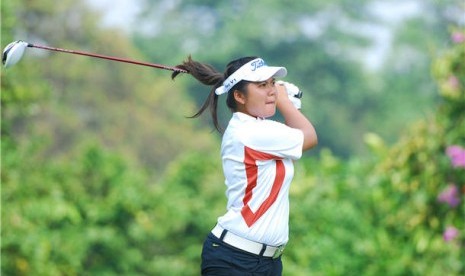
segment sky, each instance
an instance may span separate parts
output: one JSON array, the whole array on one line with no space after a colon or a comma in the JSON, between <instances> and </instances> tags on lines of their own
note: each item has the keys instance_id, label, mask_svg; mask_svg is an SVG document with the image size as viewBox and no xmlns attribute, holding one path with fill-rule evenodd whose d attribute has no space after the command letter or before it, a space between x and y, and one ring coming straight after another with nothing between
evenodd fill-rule
<instances>
[{"instance_id":1,"label":"sky","mask_svg":"<svg viewBox=\"0 0 465 276\"><path fill-rule=\"evenodd\" d=\"M382 20L383 25L379 25L344 21L341 21L341 27L345 29L349 32L361 32L368 38L372 39L372 45L367 49L360 50L360 57L368 68L373 69L377 69L381 67L384 60L383 58L389 52L392 39L392 29L394 28L404 20L417 15L422 11L421 4L418 0L392 0L384 1L380 0L369 3L369 7L372 13ZM89 5L103 13L102 25L109 27L119 27L129 33L134 25L134 20L141 8L136 5L137 1L125 0L88 0ZM316 30L309 30L310 33Z\"/></svg>"},{"instance_id":2,"label":"sky","mask_svg":"<svg viewBox=\"0 0 465 276\"><path fill-rule=\"evenodd\" d=\"M133 3L137 3L137 1L125 0L88 0L89 6L93 7L102 12L103 16L102 24L105 26L112 27L116 26L122 28L126 31L129 32L135 17L141 8Z\"/></svg>"}]
</instances>

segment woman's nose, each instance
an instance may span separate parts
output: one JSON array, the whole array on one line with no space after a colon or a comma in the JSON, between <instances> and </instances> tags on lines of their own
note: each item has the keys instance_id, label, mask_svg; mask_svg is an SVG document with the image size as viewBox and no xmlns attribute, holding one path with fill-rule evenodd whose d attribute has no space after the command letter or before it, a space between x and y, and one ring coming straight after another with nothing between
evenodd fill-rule
<instances>
[{"instance_id":1,"label":"woman's nose","mask_svg":"<svg viewBox=\"0 0 465 276\"><path fill-rule=\"evenodd\" d=\"M277 87L273 84L269 84L268 87L270 96L271 95L277 94Z\"/></svg>"}]
</instances>

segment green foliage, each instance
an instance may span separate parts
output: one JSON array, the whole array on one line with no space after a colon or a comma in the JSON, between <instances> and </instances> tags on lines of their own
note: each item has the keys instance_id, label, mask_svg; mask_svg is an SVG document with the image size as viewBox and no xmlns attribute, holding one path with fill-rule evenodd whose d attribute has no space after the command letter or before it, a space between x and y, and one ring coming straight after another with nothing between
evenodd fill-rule
<instances>
[{"instance_id":1,"label":"green foliage","mask_svg":"<svg viewBox=\"0 0 465 276\"><path fill-rule=\"evenodd\" d=\"M365 271L366 259L374 257L376 246L373 242L373 227L365 217L369 216L370 210L365 204L368 191L364 187L362 177L367 170L367 166L355 161L349 164L344 163L328 151L322 151L319 159L310 159L297 169L305 171L305 176L297 175L291 190L291 203L290 240L284 256L285 274L294 275L303 275L307 274L318 275L357 275Z\"/></svg>"},{"instance_id":2,"label":"green foliage","mask_svg":"<svg viewBox=\"0 0 465 276\"><path fill-rule=\"evenodd\" d=\"M158 233L160 254L154 257L154 262L155 275L196 275L200 268L200 252L204 239L216 222L216 218L224 212L226 201L223 193L224 188L220 165L217 161L218 153L214 154L198 152L188 154L168 168L161 185L156 187L156 191L158 196L156 202Z\"/></svg>"},{"instance_id":3,"label":"green foliage","mask_svg":"<svg viewBox=\"0 0 465 276\"><path fill-rule=\"evenodd\" d=\"M222 189L220 175L210 175L209 170L219 171L218 163L214 162L215 158L201 153L189 155L170 167L161 185L150 185L149 176L130 162L95 145L85 145L77 150L70 160L56 160L42 163L38 154L41 145L33 145L29 148L16 148L15 143L4 138L2 145L2 273L8 275L79 275L83 273L91 275L186 275L198 270L199 252L204 237L214 223L225 202L218 197Z\"/></svg>"},{"instance_id":4,"label":"green foliage","mask_svg":"<svg viewBox=\"0 0 465 276\"><path fill-rule=\"evenodd\" d=\"M105 152L94 146L84 147L72 161L57 160L45 163L38 162L37 148L15 148L14 144L4 139L2 145L2 273L9 275L79 275L84 270L92 274L123 274L146 270L141 266L149 249L146 244L150 239L153 226L147 216L147 212L153 213L150 188L147 184L147 176L142 172L132 167L119 157Z\"/></svg>"},{"instance_id":5,"label":"green foliage","mask_svg":"<svg viewBox=\"0 0 465 276\"><path fill-rule=\"evenodd\" d=\"M150 59L169 64L178 64L190 54L197 60L209 63L219 70L224 70L227 62L240 56L257 55L264 57L269 64L281 64L289 69L288 80L299 86L304 93L302 111L313 120L320 134L326 138L320 141L321 148L330 147L337 156L346 158L350 156L367 154L362 139L365 132L376 132L389 144L393 144L409 125L421 118L433 108L438 98L434 92L435 84L429 76L430 61L444 46L447 25L461 20L463 5L456 0L438 1L427 1L418 6L398 0L394 1L287 1L267 0L226 2L181 0L173 3L168 7L164 1L150 1L136 20L138 26L142 25L147 28L134 27L135 43ZM188 88L198 107L204 102L209 89L192 81ZM373 69L364 65L365 60L381 65ZM230 116L222 116L225 125ZM225 107L221 114L229 114ZM400 10L407 5L406 11Z\"/></svg>"},{"instance_id":6,"label":"green foliage","mask_svg":"<svg viewBox=\"0 0 465 276\"><path fill-rule=\"evenodd\" d=\"M50 143L44 144L43 152L44 158L64 156L83 140L97 140L107 148L135 159L154 175L163 170L168 163L189 148L195 147L201 150L210 150L214 145L215 137L210 135L208 130L197 126L195 122L184 117L193 110L193 105L182 92L182 87L171 81L168 72L130 65L60 53L28 48L22 60L14 67L2 71L2 130L11 132L15 141L26 141L36 134ZM129 56L142 59L141 55L119 31L98 28L95 15L80 1L63 1L58 5L44 1L40 4L24 1L23 5L4 4L10 6L2 16L2 21L11 22L11 26L3 26L2 46L7 44L6 39L19 38L30 42L124 57ZM18 15L29 20L16 20Z\"/></svg>"},{"instance_id":7,"label":"green foliage","mask_svg":"<svg viewBox=\"0 0 465 276\"><path fill-rule=\"evenodd\" d=\"M188 85L184 81L173 83L162 73L63 55L40 55L32 51L12 70L2 70L1 120L1 177L2 275L198 275L202 242L225 208L224 186L217 142L214 135L179 113L189 113L193 106L181 91ZM437 82L441 104L431 109L425 118L412 125L392 147L375 133L366 133L364 142L370 151L368 158L352 157L346 161L337 156L341 153L323 147L319 153L296 162L296 177L291 189L290 241L283 257L285 275L464 275L465 168L454 166L446 151L452 145L465 147L465 30L451 27L453 38L449 49L441 52L431 70ZM362 136L364 128L351 120L369 121L379 96L359 92L359 88L383 91L377 85L379 77L365 79L362 69L352 68L349 61L333 59L315 43L297 39L275 43L281 46L267 48L262 39L250 38L244 46L257 45L280 63L291 59L305 60L314 66L309 69L304 62L290 66L305 74L295 78L300 81L310 80L314 95L307 95L308 104L332 111L337 132L320 131L320 139L349 143L343 126L351 127ZM141 56L125 38L112 31L96 28L96 16L77 1L35 1L2 1L2 46L21 33L32 39L34 35L56 46L75 48L91 48L104 53L128 56ZM415 89L406 76L415 76L415 80L428 79L422 72L397 72L386 77L389 84L395 84L393 95L401 95L404 88ZM439 195L452 184L458 186L460 205L454 206L438 200ZM271 1L266 11L287 6L309 12L310 8L302 2L286 1L280 4ZM458 235L444 241L444 232L450 227L457 229ZM373 118L372 123L391 131L396 122L381 124ZM316 1L310 6L315 9L326 5L324 1ZM364 110L354 115L345 104ZM323 114L314 113L320 124L326 123ZM393 96L389 101L412 102L408 96L400 100ZM243 19L240 12L232 15L237 22ZM224 5L219 2L205 1L205 5ZM400 114L407 104L393 111ZM282 45L291 50L287 53L280 50ZM229 25L228 30L246 27ZM289 25L284 27L291 34L294 29ZM243 52L240 47L229 53ZM256 20L267 19L262 13ZM278 40L270 36L267 43ZM356 16L354 9L347 13Z\"/></svg>"},{"instance_id":8,"label":"green foliage","mask_svg":"<svg viewBox=\"0 0 465 276\"><path fill-rule=\"evenodd\" d=\"M2 159L2 274L9 275L118 275L139 274L152 275L160 268L152 266L154 256L160 256L158 248L165 248L155 235L157 226L154 206L158 196L149 184L160 177L160 171L187 149L182 145L207 151L213 146L214 137L183 117L182 113L192 108L181 92L175 92L168 73L163 77L146 68L138 68L62 54L39 53L31 49L15 67L2 71L1 93ZM85 50L87 47L110 54L137 57L138 53L126 39L112 31L97 28L94 16L79 2L63 1L58 5L44 1L2 1L2 47L21 34L24 40L34 42L41 39L54 46ZM73 17L77 25L69 24ZM82 41L82 33L86 33L86 39Z\"/></svg>"},{"instance_id":9,"label":"green foliage","mask_svg":"<svg viewBox=\"0 0 465 276\"><path fill-rule=\"evenodd\" d=\"M285 255L286 272L293 275L462 275L465 270L463 262L465 241L464 233L465 201L463 192L465 185L465 167L453 165L446 153L449 146L454 145L465 146L465 80L465 43L465 29L454 30L454 35L461 38L451 48L438 57L433 68L439 84L444 101L434 114L415 124L394 147L389 150L375 134L366 135L366 141L373 153L372 163L363 164L354 159L350 162L342 162L328 152L323 152L318 161L308 159L304 164L306 175L293 182L291 226L291 241ZM458 187L459 206L439 201L439 195L452 183ZM449 226L458 230L458 236L448 240L444 235Z\"/></svg>"}]
</instances>

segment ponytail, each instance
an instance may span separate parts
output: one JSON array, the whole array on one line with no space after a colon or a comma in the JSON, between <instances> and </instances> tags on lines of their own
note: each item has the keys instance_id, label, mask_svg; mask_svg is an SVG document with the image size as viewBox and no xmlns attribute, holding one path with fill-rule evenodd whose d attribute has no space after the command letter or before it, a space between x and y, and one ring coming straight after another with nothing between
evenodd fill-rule
<instances>
[{"instance_id":1,"label":"ponytail","mask_svg":"<svg viewBox=\"0 0 465 276\"><path fill-rule=\"evenodd\" d=\"M218 132L222 133L223 129L219 123L217 113L218 97L215 93L216 88L222 86L224 80L249 61L254 59L257 57L246 57L235 60L229 63L224 74L219 72L210 65L195 61L188 55L188 59L181 64L175 67L185 70L192 76L203 84L212 87L207 98L199 110L193 115L188 118L197 118L209 107L211 116L214 126ZM228 93L226 102L231 111L236 111L236 103L233 96L233 93ZM245 87L246 81L241 81L232 87L230 91L238 90L244 92L245 92ZM171 76L173 80L178 76L180 72L174 71Z\"/></svg>"}]
</instances>

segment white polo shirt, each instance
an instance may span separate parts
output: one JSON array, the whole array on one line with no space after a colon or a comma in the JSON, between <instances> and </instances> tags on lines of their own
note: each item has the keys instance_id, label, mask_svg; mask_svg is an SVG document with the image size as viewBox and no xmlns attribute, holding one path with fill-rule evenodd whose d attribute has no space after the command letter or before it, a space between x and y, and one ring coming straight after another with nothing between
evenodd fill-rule
<instances>
[{"instance_id":1,"label":"white polo shirt","mask_svg":"<svg viewBox=\"0 0 465 276\"><path fill-rule=\"evenodd\" d=\"M290 184L294 174L293 160L299 159L302 155L303 135L301 130L295 129L275 121L257 118L236 111L232 117L224 134L221 149L223 168L227 188L226 193L228 200L226 214L218 218L218 224L233 233L247 239L273 246L278 246L288 242L289 202L288 196Z\"/></svg>"}]
</instances>

